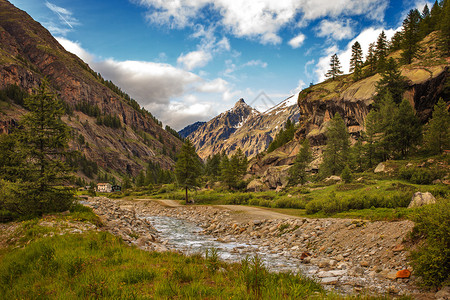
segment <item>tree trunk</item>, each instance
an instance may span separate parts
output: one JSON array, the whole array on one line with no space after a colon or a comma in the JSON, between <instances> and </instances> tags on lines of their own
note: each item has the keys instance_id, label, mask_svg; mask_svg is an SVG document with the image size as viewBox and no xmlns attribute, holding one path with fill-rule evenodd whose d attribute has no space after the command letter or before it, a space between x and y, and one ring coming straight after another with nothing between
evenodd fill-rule
<instances>
[{"instance_id":1,"label":"tree trunk","mask_svg":"<svg viewBox=\"0 0 450 300\"><path fill-rule=\"evenodd\" d=\"M185 203L188 204L189 203L188 196L188 189L186 186L185 191Z\"/></svg>"}]
</instances>

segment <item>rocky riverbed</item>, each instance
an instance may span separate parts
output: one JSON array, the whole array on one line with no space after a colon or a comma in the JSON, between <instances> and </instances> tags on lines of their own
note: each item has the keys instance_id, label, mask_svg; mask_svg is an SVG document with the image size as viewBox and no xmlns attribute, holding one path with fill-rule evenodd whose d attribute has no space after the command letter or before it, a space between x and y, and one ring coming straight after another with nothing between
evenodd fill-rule
<instances>
[{"instance_id":1,"label":"rocky riverbed","mask_svg":"<svg viewBox=\"0 0 450 300\"><path fill-rule=\"evenodd\" d=\"M217 241L225 243L240 243L246 245L233 248L230 252L252 255L257 252L288 258L299 266L291 271L301 271L316 278L328 288L347 293L364 292L375 294L389 293L393 295L411 294L423 299L427 299L426 295L421 293L415 285L415 277L407 259L407 246L402 242L413 226L411 221L389 222L372 222L360 220L340 219L325 219L289 218L285 219L243 218L237 217L239 213L219 207L203 206L190 206L166 207L155 201L135 201L113 200L98 197L89 199L88 203L105 223L109 231L121 237L127 242L149 251L157 251L180 250L171 245L171 240L164 240L147 217L152 216L164 216L192 222L204 229L200 234L212 235Z\"/></svg>"}]
</instances>

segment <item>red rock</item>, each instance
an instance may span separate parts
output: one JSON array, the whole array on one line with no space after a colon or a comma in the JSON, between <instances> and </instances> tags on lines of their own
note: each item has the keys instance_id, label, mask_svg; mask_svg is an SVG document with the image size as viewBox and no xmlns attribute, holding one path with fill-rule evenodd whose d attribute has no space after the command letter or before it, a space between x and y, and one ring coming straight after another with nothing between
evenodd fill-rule
<instances>
[{"instance_id":1,"label":"red rock","mask_svg":"<svg viewBox=\"0 0 450 300\"><path fill-rule=\"evenodd\" d=\"M396 276L396 278L409 278L411 274L411 273L408 269L404 269L404 270L397 271Z\"/></svg>"},{"instance_id":2,"label":"red rock","mask_svg":"<svg viewBox=\"0 0 450 300\"><path fill-rule=\"evenodd\" d=\"M399 252L404 250L404 246L401 244L399 244L397 245L393 248L394 253L395 252Z\"/></svg>"},{"instance_id":3,"label":"red rock","mask_svg":"<svg viewBox=\"0 0 450 300\"><path fill-rule=\"evenodd\" d=\"M301 260L305 259L306 257L310 257L311 255L311 254L307 252L303 252L300 257Z\"/></svg>"}]
</instances>

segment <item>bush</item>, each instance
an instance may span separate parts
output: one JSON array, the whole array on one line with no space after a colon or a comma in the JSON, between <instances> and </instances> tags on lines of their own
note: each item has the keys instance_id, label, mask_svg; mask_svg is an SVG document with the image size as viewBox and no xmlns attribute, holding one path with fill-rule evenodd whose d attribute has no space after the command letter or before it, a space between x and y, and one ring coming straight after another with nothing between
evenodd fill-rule
<instances>
[{"instance_id":1,"label":"bush","mask_svg":"<svg viewBox=\"0 0 450 300\"><path fill-rule=\"evenodd\" d=\"M400 170L399 175L401 179L403 179L416 184L431 184L433 180L437 179L442 176L440 176L439 172L432 170L424 168L417 168L405 167L401 169Z\"/></svg>"},{"instance_id":2,"label":"bush","mask_svg":"<svg viewBox=\"0 0 450 300\"><path fill-rule=\"evenodd\" d=\"M411 252L412 264L416 273L421 279L423 285L430 286L440 286L444 283L449 280L450 268L450 199L444 199L435 204L426 206L419 211L413 218L415 225L411 235L414 242L421 240L421 246L416 250Z\"/></svg>"}]
</instances>

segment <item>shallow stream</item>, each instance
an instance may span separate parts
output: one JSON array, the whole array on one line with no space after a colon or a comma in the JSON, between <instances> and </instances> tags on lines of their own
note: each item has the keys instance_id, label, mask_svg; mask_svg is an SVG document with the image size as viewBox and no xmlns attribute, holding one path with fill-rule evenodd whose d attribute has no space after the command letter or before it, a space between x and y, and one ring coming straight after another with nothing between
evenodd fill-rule
<instances>
[{"instance_id":1,"label":"shallow stream","mask_svg":"<svg viewBox=\"0 0 450 300\"><path fill-rule=\"evenodd\" d=\"M170 249L178 250L185 254L191 254L198 253L205 254L206 249L213 248L217 249L220 257L224 260L234 262L239 262L247 256L251 257L258 254L268 269L274 271L289 271L296 272L300 271L305 272L305 270L299 259L283 256L283 252L275 253L269 251L267 247L251 244L239 243L231 238L230 241L224 242L220 241L211 235L203 234L203 229L192 222L171 217L161 216L145 216L144 218L148 219L159 233L160 239L167 242L166 246Z\"/></svg>"}]
</instances>

